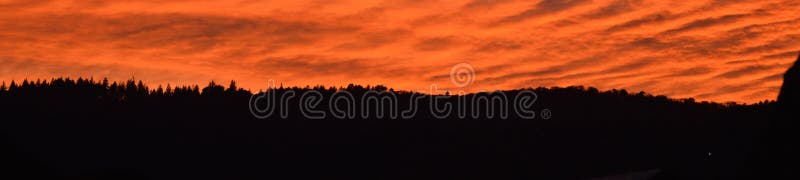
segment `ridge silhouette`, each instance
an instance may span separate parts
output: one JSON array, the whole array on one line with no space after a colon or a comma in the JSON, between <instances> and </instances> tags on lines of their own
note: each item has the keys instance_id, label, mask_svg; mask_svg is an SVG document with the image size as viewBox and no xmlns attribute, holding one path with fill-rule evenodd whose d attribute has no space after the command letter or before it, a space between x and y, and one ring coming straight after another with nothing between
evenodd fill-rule
<instances>
[{"instance_id":1,"label":"ridge silhouette","mask_svg":"<svg viewBox=\"0 0 800 180\"><path fill-rule=\"evenodd\" d=\"M778 102L784 106L783 103L787 107L799 107L792 105L797 105L800 101L800 95L796 94L800 91L800 54L798 58L790 69L785 72L784 77L784 81L780 93L778 97Z\"/></svg>"},{"instance_id":2,"label":"ridge silhouette","mask_svg":"<svg viewBox=\"0 0 800 180\"><path fill-rule=\"evenodd\" d=\"M778 179L796 179L798 176L798 169L800 169L796 162L800 161L800 156L797 155L800 144L798 144L799 130L797 122L800 116L800 108L800 80L800 54L791 68L784 73L784 81L777 99L778 111L771 114L771 123L768 128L769 129L762 138L761 143L762 143L755 156L752 164L757 166L753 167L754 173L750 175L753 179L757 178Z\"/></svg>"},{"instance_id":3,"label":"ridge silhouette","mask_svg":"<svg viewBox=\"0 0 800 180\"><path fill-rule=\"evenodd\" d=\"M439 119L428 111L429 100L420 101L420 112L410 119L396 119L372 117L308 119L299 114L297 98L286 102L287 117L256 118L249 112L249 100L253 92L238 88L233 80L227 88L212 81L206 87L190 86L150 88L140 81L111 82L107 80L56 78L58 79L15 82L0 85L0 131L3 136L2 164L12 168L0 172L8 178L49 179L189 179L289 178L303 179L583 179L635 172L656 173L649 179L752 179L794 177L793 167L777 164L793 162L794 142L797 96L799 60L788 72L778 100L748 104L697 102L693 99L671 99L642 92L633 94L623 90L600 91L595 88L578 86L528 89L538 94L533 110L552 109L552 119L513 117L507 119L480 117L458 118L454 115ZM396 92L384 86L350 85L346 87L282 87L272 90L277 93L295 91L299 95L312 90L321 92L324 103L339 91L353 93L357 104L367 91ZM458 104L458 98L491 97L491 92L458 96L440 96L444 101ZM403 101L413 97L416 93L397 91L399 110L413 105ZM467 113L486 113L483 105L467 102ZM522 90L503 91L509 98L520 94ZM339 105L322 103L321 110ZM358 110L354 113L372 113L375 109Z\"/></svg>"}]
</instances>

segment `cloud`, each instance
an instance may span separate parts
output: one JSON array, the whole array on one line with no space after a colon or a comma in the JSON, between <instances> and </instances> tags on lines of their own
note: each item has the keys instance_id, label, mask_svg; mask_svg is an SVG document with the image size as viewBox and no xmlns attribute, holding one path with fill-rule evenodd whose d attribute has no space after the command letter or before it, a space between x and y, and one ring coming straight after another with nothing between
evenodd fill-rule
<instances>
[{"instance_id":1,"label":"cloud","mask_svg":"<svg viewBox=\"0 0 800 180\"><path fill-rule=\"evenodd\" d=\"M505 39L486 39L479 42L475 43L470 51L476 53L492 53L496 52L503 51L519 50L524 48L525 44L529 44L530 42L515 40Z\"/></svg>"},{"instance_id":2,"label":"cloud","mask_svg":"<svg viewBox=\"0 0 800 180\"><path fill-rule=\"evenodd\" d=\"M30 0L26 1L10 1L0 2L0 10L5 11L9 11L27 9L29 8L41 6L46 4L52 2L52 0Z\"/></svg>"},{"instance_id":3,"label":"cloud","mask_svg":"<svg viewBox=\"0 0 800 180\"><path fill-rule=\"evenodd\" d=\"M597 65L602 62L603 57L594 56L576 60L570 61L566 63L547 67L532 71L522 72L518 72L505 74L501 76L483 79L480 81L485 81L496 84L497 83L501 83L509 79L528 78L530 82L530 77L538 77L532 79L535 80L542 80L541 76L544 76L563 73L576 70L588 66Z\"/></svg>"},{"instance_id":4,"label":"cloud","mask_svg":"<svg viewBox=\"0 0 800 180\"><path fill-rule=\"evenodd\" d=\"M264 83L271 78L288 86L362 84L383 84L401 90L426 90L431 83L450 89L449 74L452 65L468 62L476 71L476 82L463 90L523 88L533 86L560 86L577 85L594 86L602 89L621 88L681 98L696 97L700 100L749 102L775 98L781 78L777 78L798 56L800 35L800 2L789 0L708 0L694 1L624 0L550 0L530 1L508 0L420 1L357 1L353 0L323 1L309 0L287 1L164 1L147 0L113 1L2 1L0 7L0 80L85 76L125 79L132 77L155 83L204 84L211 80L237 80L240 86L252 89L265 88Z\"/></svg>"},{"instance_id":5,"label":"cloud","mask_svg":"<svg viewBox=\"0 0 800 180\"><path fill-rule=\"evenodd\" d=\"M621 24L615 25L607 29L605 33L613 33L617 32L641 27L647 25L658 23L660 23L677 18L678 16L674 15L669 11L663 11L661 12L655 13L647 15L638 19L632 20Z\"/></svg>"},{"instance_id":6,"label":"cloud","mask_svg":"<svg viewBox=\"0 0 800 180\"><path fill-rule=\"evenodd\" d=\"M454 47L463 45L462 40L463 39L455 36L443 36L441 37L437 37L422 39L418 42L415 44L415 48L422 51L436 51L449 49Z\"/></svg>"},{"instance_id":7,"label":"cloud","mask_svg":"<svg viewBox=\"0 0 800 180\"><path fill-rule=\"evenodd\" d=\"M569 80L574 79L591 77L604 76L614 74L623 73L631 71L636 71L648 66L654 65L657 62L653 60L636 60L638 61L633 61L625 64L614 66L604 69L597 71L581 72L572 74L568 74L563 76L552 78L547 78L553 80ZM617 78L623 78L616 76L611 76Z\"/></svg>"},{"instance_id":8,"label":"cloud","mask_svg":"<svg viewBox=\"0 0 800 180\"><path fill-rule=\"evenodd\" d=\"M394 29L390 30L384 30L373 32L367 32L361 33L355 37L355 39L348 42L343 43L332 49L335 50L361 50L377 48L407 39L409 36L413 35L413 31L405 29Z\"/></svg>"},{"instance_id":9,"label":"cloud","mask_svg":"<svg viewBox=\"0 0 800 180\"><path fill-rule=\"evenodd\" d=\"M790 60L798 56L798 52L800 52L800 51L794 50L796 51L790 51L773 54L769 54L761 57L761 59L768 60L773 59L786 60Z\"/></svg>"},{"instance_id":10,"label":"cloud","mask_svg":"<svg viewBox=\"0 0 800 180\"><path fill-rule=\"evenodd\" d=\"M473 1L469 2L466 4L464 6L465 9L482 8L491 8L499 4L506 3L510 1L511 0L471 0Z\"/></svg>"},{"instance_id":11,"label":"cloud","mask_svg":"<svg viewBox=\"0 0 800 180\"><path fill-rule=\"evenodd\" d=\"M634 11L638 7L642 5L642 1L630 0L616 0L606 5L601 8L595 10L581 16L582 18L591 19L596 19L607 18L626 13Z\"/></svg>"},{"instance_id":12,"label":"cloud","mask_svg":"<svg viewBox=\"0 0 800 180\"><path fill-rule=\"evenodd\" d=\"M779 81L783 79L783 74L781 73L762 77L751 81L740 84L722 86L711 93L707 93L696 96L702 98L707 98L717 96L723 96L731 94L749 91L756 90L762 85L767 84L770 82L774 82ZM755 99L758 100L764 100L762 99Z\"/></svg>"},{"instance_id":13,"label":"cloud","mask_svg":"<svg viewBox=\"0 0 800 180\"><path fill-rule=\"evenodd\" d=\"M664 78L676 78L690 76L695 76L708 74L713 72L715 70L714 69L707 67L691 67L693 68L686 69L673 73L663 76L661 77Z\"/></svg>"},{"instance_id":14,"label":"cloud","mask_svg":"<svg viewBox=\"0 0 800 180\"><path fill-rule=\"evenodd\" d=\"M701 19L693 21L675 29L671 29L667 31L663 32L663 34L675 34L679 33L698 29L711 27L715 25L734 23L735 22L754 15L748 14L733 14L731 15L726 15L719 17Z\"/></svg>"},{"instance_id":15,"label":"cloud","mask_svg":"<svg viewBox=\"0 0 800 180\"><path fill-rule=\"evenodd\" d=\"M317 76L321 77L333 75L345 75L351 77L366 75L365 73L374 68L369 65L364 63L365 59L346 59L342 60L338 59L331 59L328 57L322 57L310 55L302 55L304 56L286 57L275 57L267 58L257 62L253 67L255 71L266 75L287 74L291 74L297 77L313 77Z\"/></svg>"},{"instance_id":16,"label":"cloud","mask_svg":"<svg viewBox=\"0 0 800 180\"><path fill-rule=\"evenodd\" d=\"M589 0L542 0L536 4L531 8L524 11L511 16L504 17L492 24L497 25L501 25L511 23L515 23L520 22L524 20L558 12L566 10L590 2Z\"/></svg>"},{"instance_id":17,"label":"cloud","mask_svg":"<svg viewBox=\"0 0 800 180\"><path fill-rule=\"evenodd\" d=\"M752 66L748 66L733 70L715 76L715 78L737 78L754 74L761 72L769 71L779 67L784 67L782 66L776 66L754 65L750 65Z\"/></svg>"}]
</instances>

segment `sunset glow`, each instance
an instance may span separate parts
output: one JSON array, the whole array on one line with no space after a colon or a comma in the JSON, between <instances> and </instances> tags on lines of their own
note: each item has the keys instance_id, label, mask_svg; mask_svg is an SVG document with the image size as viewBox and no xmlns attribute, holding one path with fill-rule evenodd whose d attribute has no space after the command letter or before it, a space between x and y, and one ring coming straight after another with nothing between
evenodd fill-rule
<instances>
[{"instance_id":1,"label":"sunset glow","mask_svg":"<svg viewBox=\"0 0 800 180\"><path fill-rule=\"evenodd\" d=\"M149 84L174 85L205 84L212 80L225 82L235 79L239 86L251 90L265 89L270 79L288 86L344 86L350 83L368 85L382 84L400 90L427 90L432 83L444 89L475 91L575 85L592 86L602 90L617 89L683 98L724 102L732 101L749 103L776 98L785 72L797 58L800 43L800 0L705 0L683 1L643 0L446 0L418 1L292 0L180 1L130 0L111 1L45 0L0 0L0 79L5 82L60 77L107 77L111 80L139 79ZM475 83L463 88L454 87L449 80L450 67L465 62L476 70Z\"/></svg>"}]
</instances>

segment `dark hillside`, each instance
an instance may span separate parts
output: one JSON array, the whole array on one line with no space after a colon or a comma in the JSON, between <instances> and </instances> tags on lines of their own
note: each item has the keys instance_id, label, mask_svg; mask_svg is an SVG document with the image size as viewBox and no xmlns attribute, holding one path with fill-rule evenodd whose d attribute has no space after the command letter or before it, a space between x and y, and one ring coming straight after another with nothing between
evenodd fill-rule
<instances>
[{"instance_id":1,"label":"dark hillside","mask_svg":"<svg viewBox=\"0 0 800 180\"><path fill-rule=\"evenodd\" d=\"M556 179L588 178L635 171L658 170L661 177L701 178L730 178L736 176L752 149L753 139L767 124L764 115L775 109L772 102L749 105L696 102L691 99L675 100L643 93L632 94L622 90L600 92L593 88L574 87L521 90L503 92L507 97L526 96L537 98L531 109L536 116L526 117L510 112L507 118L482 116L472 117L469 113L485 114L489 110L477 103L465 103L467 115L463 118L456 114L440 117L428 110L432 96L425 96L418 102L421 110L410 118L376 117L335 118L331 114L323 119L310 119L301 115L297 97L288 101L286 119L276 115L261 120L249 112L250 92L233 88L227 88L211 83L201 91L199 87L153 88L131 81L121 83L80 79L54 79L49 81L13 83L0 93L4 144L9 145L2 154L11 161L3 161L14 167L7 172L33 178L37 176L76 178L97 177L167 179L171 178L292 177L393 179L432 178L511 179L524 177ZM320 92L323 102L328 102L335 92L350 92L356 98L370 92L394 92L401 110L414 104L402 101L421 94L391 91L382 86L366 87L352 85L344 88L280 88L270 91L279 95L291 91L300 95L309 91ZM492 97L498 94L479 93L462 96L438 96L446 102L459 103L459 98ZM374 108L362 111L356 109L356 114L376 112ZM322 103L319 109L325 109L330 104ZM550 118L540 112L551 111ZM524 92L535 91L535 97Z\"/></svg>"}]
</instances>

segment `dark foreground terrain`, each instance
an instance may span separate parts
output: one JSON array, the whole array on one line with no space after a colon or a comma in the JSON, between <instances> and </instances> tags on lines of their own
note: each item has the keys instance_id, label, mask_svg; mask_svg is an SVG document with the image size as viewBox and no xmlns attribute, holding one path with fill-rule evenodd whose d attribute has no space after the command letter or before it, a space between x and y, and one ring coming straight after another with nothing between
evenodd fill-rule
<instances>
[{"instance_id":1,"label":"dark foreground terrain","mask_svg":"<svg viewBox=\"0 0 800 180\"><path fill-rule=\"evenodd\" d=\"M323 101L318 109L329 109L328 101L337 90L353 93L359 108L362 95L369 92L395 92L382 87L351 86L340 88L281 88L270 91L279 94L290 91L297 92L297 97L278 107L287 107L286 119L277 113L263 120L251 114L251 92L212 84L206 87L150 88L133 81L117 84L104 81L59 79L14 84L0 89L0 130L2 175L12 179L261 179L269 178L287 179L583 179L601 177L623 177L630 172L645 172L644 179L767 179L791 177L797 167L777 164L793 161L795 124L790 117L797 117L790 109L797 100L797 74L790 70L779 101L747 105L697 102L691 99L678 100L621 90L600 92L595 89L579 87L529 89L536 93L536 101L528 108L535 111L536 117L524 117L510 111L508 118L459 116L455 114L439 118L429 110L431 95L418 102L419 113L409 118L375 117L336 118L330 114L322 119L311 119L301 116L298 99L303 92L316 91L321 93ZM395 91L400 109L414 105L407 102L415 94ZM464 112L484 114L499 107L486 108L476 103L463 103L470 109ZM448 102L457 103L460 96L441 96ZM513 98L523 90L502 92ZM376 109L364 109L354 113L375 113ZM469 98L494 95L485 93L465 96Z\"/></svg>"}]
</instances>

